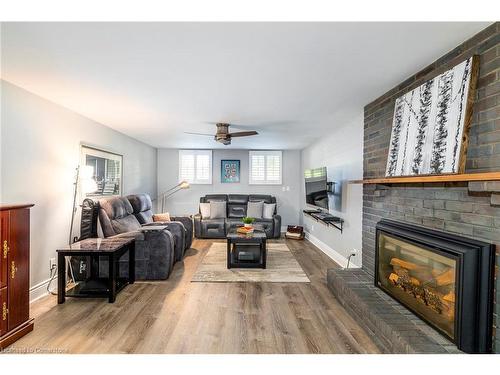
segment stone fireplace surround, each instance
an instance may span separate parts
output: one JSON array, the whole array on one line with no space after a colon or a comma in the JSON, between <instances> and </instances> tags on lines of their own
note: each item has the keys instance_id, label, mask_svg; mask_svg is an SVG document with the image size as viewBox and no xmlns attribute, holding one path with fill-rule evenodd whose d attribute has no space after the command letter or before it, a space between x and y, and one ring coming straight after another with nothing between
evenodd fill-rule
<instances>
[{"instance_id":1,"label":"stone fireplace surround","mask_svg":"<svg viewBox=\"0 0 500 375\"><path fill-rule=\"evenodd\" d=\"M363 200L363 243L362 260L363 266L362 270L328 271L329 287L345 306L359 316L365 327L377 336L381 347L387 352L457 352L456 348L390 297L374 286L375 242L375 226L381 219L386 218L437 229L496 244L495 283L493 320L493 352L500 353L500 276L500 182L471 182L467 183L443 183L375 185L364 185ZM369 104L364 108L364 178L384 177L392 124L395 98L475 54L480 56L480 67L478 83L472 118L466 164L466 172L500 172L500 24L496 22Z\"/></svg>"}]
</instances>

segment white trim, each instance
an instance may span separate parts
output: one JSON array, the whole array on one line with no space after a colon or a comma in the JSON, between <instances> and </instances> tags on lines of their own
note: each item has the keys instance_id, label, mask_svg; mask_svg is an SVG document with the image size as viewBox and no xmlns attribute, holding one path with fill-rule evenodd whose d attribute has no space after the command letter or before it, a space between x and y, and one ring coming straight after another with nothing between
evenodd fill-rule
<instances>
[{"instance_id":1,"label":"white trim","mask_svg":"<svg viewBox=\"0 0 500 375\"><path fill-rule=\"evenodd\" d=\"M47 286L50 280L51 279L47 279L47 280L41 282L29 288L29 297L30 303L32 303L39 299L44 297L48 294L47 290ZM52 291L56 292L57 290L57 277L56 275L52 282L51 287Z\"/></svg>"},{"instance_id":2,"label":"white trim","mask_svg":"<svg viewBox=\"0 0 500 375\"><path fill-rule=\"evenodd\" d=\"M347 267L347 259L342 255L320 240L305 230L305 238L318 248L343 268ZM352 260L349 265L349 268L360 268L360 267L352 263Z\"/></svg>"}]
</instances>

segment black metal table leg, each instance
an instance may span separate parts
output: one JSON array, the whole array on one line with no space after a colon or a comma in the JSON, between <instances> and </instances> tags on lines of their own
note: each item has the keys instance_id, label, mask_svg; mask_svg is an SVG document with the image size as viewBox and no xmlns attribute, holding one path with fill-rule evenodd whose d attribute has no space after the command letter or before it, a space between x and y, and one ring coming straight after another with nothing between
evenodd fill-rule
<instances>
[{"instance_id":1,"label":"black metal table leg","mask_svg":"<svg viewBox=\"0 0 500 375\"><path fill-rule=\"evenodd\" d=\"M261 250L263 258L263 263L262 268L265 269L266 269L267 255L266 239L263 239L262 243L261 241Z\"/></svg>"},{"instance_id":2,"label":"black metal table leg","mask_svg":"<svg viewBox=\"0 0 500 375\"><path fill-rule=\"evenodd\" d=\"M135 281L135 242L134 242L129 245L129 284L133 284Z\"/></svg>"},{"instance_id":3,"label":"black metal table leg","mask_svg":"<svg viewBox=\"0 0 500 375\"><path fill-rule=\"evenodd\" d=\"M66 263L65 256L62 254L58 254L58 304L61 304L65 302L66 282Z\"/></svg>"},{"instance_id":4,"label":"black metal table leg","mask_svg":"<svg viewBox=\"0 0 500 375\"><path fill-rule=\"evenodd\" d=\"M231 267L231 242L229 239L227 242L227 268L230 269Z\"/></svg>"},{"instance_id":5,"label":"black metal table leg","mask_svg":"<svg viewBox=\"0 0 500 375\"><path fill-rule=\"evenodd\" d=\"M109 303L113 303L115 302L116 294L116 270L115 259L114 254L110 254L108 257L109 261L109 276L108 281L109 299Z\"/></svg>"}]
</instances>

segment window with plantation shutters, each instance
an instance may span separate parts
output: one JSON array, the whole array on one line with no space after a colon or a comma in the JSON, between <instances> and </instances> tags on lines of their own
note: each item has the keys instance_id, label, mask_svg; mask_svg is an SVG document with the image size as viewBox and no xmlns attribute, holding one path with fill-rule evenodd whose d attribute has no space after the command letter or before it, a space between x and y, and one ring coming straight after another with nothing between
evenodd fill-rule
<instances>
[{"instance_id":1,"label":"window with plantation shutters","mask_svg":"<svg viewBox=\"0 0 500 375\"><path fill-rule=\"evenodd\" d=\"M249 184L260 184L269 185L274 184L278 185L282 184L282 151L249 151Z\"/></svg>"},{"instance_id":2,"label":"window with plantation shutters","mask_svg":"<svg viewBox=\"0 0 500 375\"><path fill-rule=\"evenodd\" d=\"M179 150L179 181L186 181L192 184L212 184L212 150Z\"/></svg>"}]
</instances>

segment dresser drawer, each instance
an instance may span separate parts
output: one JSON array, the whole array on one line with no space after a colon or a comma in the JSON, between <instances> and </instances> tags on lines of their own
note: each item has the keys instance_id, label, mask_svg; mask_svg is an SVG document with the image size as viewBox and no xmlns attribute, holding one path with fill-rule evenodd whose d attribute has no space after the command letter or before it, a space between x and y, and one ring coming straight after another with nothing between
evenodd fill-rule
<instances>
[{"instance_id":1,"label":"dresser drawer","mask_svg":"<svg viewBox=\"0 0 500 375\"><path fill-rule=\"evenodd\" d=\"M8 272L8 254L10 249L9 228L9 211L0 211L0 288L7 286Z\"/></svg>"},{"instance_id":2,"label":"dresser drawer","mask_svg":"<svg viewBox=\"0 0 500 375\"><path fill-rule=\"evenodd\" d=\"M0 289L0 336L4 335L7 331L8 327L8 307L7 292L7 288L5 287Z\"/></svg>"}]
</instances>

